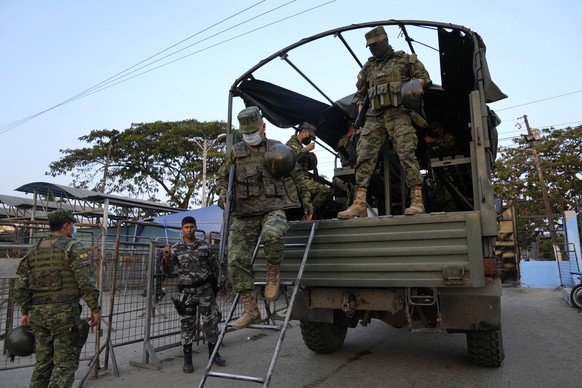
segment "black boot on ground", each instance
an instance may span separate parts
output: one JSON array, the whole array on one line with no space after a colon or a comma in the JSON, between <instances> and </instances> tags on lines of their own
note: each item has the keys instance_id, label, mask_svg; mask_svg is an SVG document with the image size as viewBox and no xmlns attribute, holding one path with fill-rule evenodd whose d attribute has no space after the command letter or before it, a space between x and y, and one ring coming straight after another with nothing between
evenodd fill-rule
<instances>
[{"instance_id":1,"label":"black boot on ground","mask_svg":"<svg viewBox=\"0 0 582 388\"><path fill-rule=\"evenodd\" d=\"M219 366L224 366L226 362L226 360L217 352L214 358L214 364L215 364ZM208 343L209 355L209 359L215 347L215 344Z\"/></svg>"},{"instance_id":2,"label":"black boot on ground","mask_svg":"<svg viewBox=\"0 0 582 388\"><path fill-rule=\"evenodd\" d=\"M183 372L186 373L193 373L194 367L193 369L192 358L192 344L188 344L183 346L184 359Z\"/></svg>"}]
</instances>

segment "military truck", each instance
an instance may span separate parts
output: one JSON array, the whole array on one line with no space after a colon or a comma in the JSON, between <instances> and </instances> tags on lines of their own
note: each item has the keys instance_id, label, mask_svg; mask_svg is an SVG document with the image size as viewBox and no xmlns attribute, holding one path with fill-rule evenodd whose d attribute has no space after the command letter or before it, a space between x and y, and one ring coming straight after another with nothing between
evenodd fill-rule
<instances>
[{"instance_id":1,"label":"military truck","mask_svg":"<svg viewBox=\"0 0 582 388\"><path fill-rule=\"evenodd\" d=\"M268 56L235 80L229 92L229 128L236 127L236 113L245 106L258 105L266 120L277 128L296 128L305 121L315 125L318 148L333 154L334 178L313 175L334 189L334 199L318 212L314 221L301 221L292 213L288 214L291 226L286 238L286 252L281 271L281 283L295 283L306 248L298 247L305 242L313 224L317 222L317 229L309 246L298 293L292 308L292 319L300 320L302 335L307 348L318 353L331 353L341 348L348 329L369 324L373 318L416 333L436 332L465 333L470 361L482 366L499 367L504 357L501 321L501 286L499 260L495 255L497 217L490 173L496 156L498 118L487 104L506 97L491 79L485 56L485 44L478 34L463 26L440 22L405 20L387 20L344 26L303 39ZM340 220L335 215L346 205L337 182L353 185L354 167L349 165L340 166L335 151L336 144L358 113L352 102L357 73L370 54L365 46L364 33L379 25L384 26L394 49L416 54L430 73L433 84L424 94L415 111L429 122L439 121L455 135L459 151L453 155L434 157L423 140L427 130L419 126L417 155L423 172L426 214L403 216L403 211L409 201L398 158L389 142L383 148L368 191L368 217ZM254 265L257 280L264 277L266 264L260 252ZM266 132L270 138L274 132L269 126ZM232 146L233 137L228 137L227 146Z\"/></svg>"}]
</instances>

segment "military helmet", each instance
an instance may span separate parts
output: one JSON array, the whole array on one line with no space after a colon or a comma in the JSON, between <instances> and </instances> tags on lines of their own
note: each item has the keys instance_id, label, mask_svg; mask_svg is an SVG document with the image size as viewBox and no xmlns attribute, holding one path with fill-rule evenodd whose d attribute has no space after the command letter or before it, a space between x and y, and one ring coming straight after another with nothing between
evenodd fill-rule
<instances>
[{"instance_id":1,"label":"military helmet","mask_svg":"<svg viewBox=\"0 0 582 388\"><path fill-rule=\"evenodd\" d=\"M29 356L34 353L34 344L35 340L34 335L30 326L19 326L12 329L7 335L5 344L7 349L11 354L16 355L21 357L25 357Z\"/></svg>"},{"instance_id":2,"label":"military helmet","mask_svg":"<svg viewBox=\"0 0 582 388\"><path fill-rule=\"evenodd\" d=\"M257 131L260 123L262 122L262 117L259 108L256 106L251 106L244 109L239 113L237 117L239 121L239 129L242 133L247 134L253 133Z\"/></svg>"},{"instance_id":3,"label":"military helmet","mask_svg":"<svg viewBox=\"0 0 582 388\"><path fill-rule=\"evenodd\" d=\"M377 26L365 34L366 42L366 47L367 47L375 43L382 41L382 40L387 39L387 34L383 26Z\"/></svg>"},{"instance_id":4,"label":"military helmet","mask_svg":"<svg viewBox=\"0 0 582 388\"><path fill-rule=\"evenodd\" d=\"M288 176L294 168L296 161L295 154L291 148L286 145L278 143L268 149L264 156L265 165L269 172L276 178Z\"/></svg>"},{"instance_id":5,"label":"military helmet","mask_svg":"<svg viewBox=\"0 0 582 388\"><path fill-rule=\"evenodd\" d=\"M402 102L405 107L409 109L419 109L419 100L423 93L423 85L418 79L414 79L407 82L402 86L401 90Z\"/></svg>"}]
</instances>

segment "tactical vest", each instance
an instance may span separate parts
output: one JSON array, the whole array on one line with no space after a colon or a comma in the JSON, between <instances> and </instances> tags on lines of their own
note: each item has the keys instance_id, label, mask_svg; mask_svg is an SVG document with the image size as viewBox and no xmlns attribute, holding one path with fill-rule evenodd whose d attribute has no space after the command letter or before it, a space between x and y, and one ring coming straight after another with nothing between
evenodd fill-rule
<instances>
[{"instance_id":1,"label":"tactical vest","mask_svg":"<svg viewBox=\"0 0 582 388\"><path fill-rule=\"evenodd\" d=\"M270 211L301 207L293 180L289 177L276 178L271 175L265 166L264 159L265 152L251 151L244 142L239 142L232 147L236 158L234 189L234 201L232 215L237 216L250 216L266 214ZM266 149L281 142L268 139Z\"/></svg>"},{"instance_id":2,"label":"tactical vest","mask_svg":"<svg viewBox=\"0 0 582 388\"><path fill-rule=\"evenodd\" d=\"M187 244L183 242L175 244L173 248L177 257L178 273L177 279L179 285L197 287L206 283L210 275L210 269L208 265L210 253L208 244L202 241L197 240L192 244Z\"/></svg>"},{"instance_id":3,"label":"tactical vest","mask_svg":"<svg viewBox=\"0 0 582 388\"><path fill-rule=\"evenodd\" d=\"M372 64L367 74L368 86L367 92L370 102L370 109L378 109L399 106L402 101L401 90L403 83L409 80L408 75L409 66L416 61L416 54L409 55L402 51L397 51L386 60L384 61Z\"/></svg>"},{"instance_id":4,"label":"tactical vest","mask_svg":"<svg viewBox=\"0 0 582 388\"><path fill-rule=\"evenodd\" d=\"M28 258L30 268L29 277L29 286L32 293L32 305L38 305L62 303L79 301L80 297L80 290L78 284L75 279L73 272L68 265L68 253L75 240L62 236L58 237L54 236L51 242L50 237L41 239L32 254Z\"/></svg>"}]
</instances>

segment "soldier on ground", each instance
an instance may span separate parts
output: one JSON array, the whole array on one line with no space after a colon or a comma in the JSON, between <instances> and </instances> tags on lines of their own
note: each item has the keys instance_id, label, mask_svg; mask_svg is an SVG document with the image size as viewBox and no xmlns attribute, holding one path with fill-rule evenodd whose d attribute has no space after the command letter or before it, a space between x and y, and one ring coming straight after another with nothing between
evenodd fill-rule
<instances>
[{"instance_id":1,"label":"soldier on ground","mask_svg":"<svg viewBox=\"0 0 582 388\"><path fill-rule=\"evenodd\" d=\"M376 166L379 151L389 137L392 142L404 171L406 184L410 190L411 204L405 211L406 216L425 212L422 194L422 185L423 181L415 153L418 141L411 117L412 111L402 104L403 100L402 89L409 81L415 96L419 96L431 83L428 72L414 54L410 55L402 51L394 51L383 27L379 26L365 34L367 44L373 56L369 58L358 75L357 91L353 99L361 111L366 95L370 100L370 107L366 113L366 120L357 145L357 160L355 170L355 180L356 190L354 203L346 210L338 213L338 218L343 219L367 216L366 195L371 176Z\"/></svg>"},{"instance_id":2,"label":"soldier on ground","mask_svg":"<svg viewBox=\"0 0 582 388\"><path fill-rule=\"evenodd\" d=\"M179 297L173 300L181 317L181 342L183 346L184 359L183 368L183 373L192 373L194 369L192 362L192 347L196 334L197 323L196 318L196 310L199 309L210 356L215 348L219 333L218 324L222 318L220 310L216 302L216 296L218 289L218 268L215 256L211 251L208 242L195 238L196 226L196 221L193 217L187 216L182 219L182 240L171 246L167 244L163 251L163 264L164 272L171 277L173 272L177 274ZM217 352L213 362L220 366L225 365L225 359Z\"/></svg>"},{"instance_id":3,"label":"soldier on ground","mask_svg":"<svg viewBox=\"0 0 582 388\"><path fill-rule=\"evenodd\" d=\"M252 106L242 110L238 115L239 129L243 135L243 141L233 145L218 173L217 187L220 198L219 205L224 209L231 166L234 165L234 197L232 201L231 214L227 246L229 271L231 275L235 292L240 293L244 306L244 314L232 325L236 330L261 321L261 315L256 303L256 296L254 290L254 274L250 263L255 246L260 238L264 246L264 251L267 262L267 276L264 298L270 301L278 298L279 290L279 267L284 255L283 237L289 228L285 210L302 206L307 220L312 219L313 211L310 195L305 184L305 180L290 148L275 140L267 139L265 135L265 124L258 107Z\"/></svg>"},{"instance_id":4,"label":"soldier on ground","mask_svg":"<svg viewBox=\"0 0 582 388\"><path fill-rule=\"evenodd\" d=\"M314 140L315 136L316 128L307 122L302 124L299 131L288 140L286 144L292 149L295 154L297 163L302 168L308 190L311 195L312 204L315 212L331 198L331 192L330 187L313 179L308 171L317 167L312 165L317 160L315 154L312 152L315 146Z\"/></svg>"},{"instance_id":5,"label":"soldier on ground","mask_svg":"<svg viewBox=\"0 0 582 388\"><path fill-rule=\"evenodd\" d=\"M25 256L20 263L17 272L18 277L15 289L15 300L21 306L22 316L19 322L20 326L31 326L35 339L36 362L29 387L72 387L74 380L74 374L78 367L80 354L85 338L81 341L78 332L82 330L80 297L84 300L91 311L90 326L99 324L101 317L101 309L99 305L99 291L96 286L95 276L91 261L91 257L80 241L76 240L76 219L69 210L57 210L48 214L50 233L41 239Z\"/></svg>"}]
</instances>

